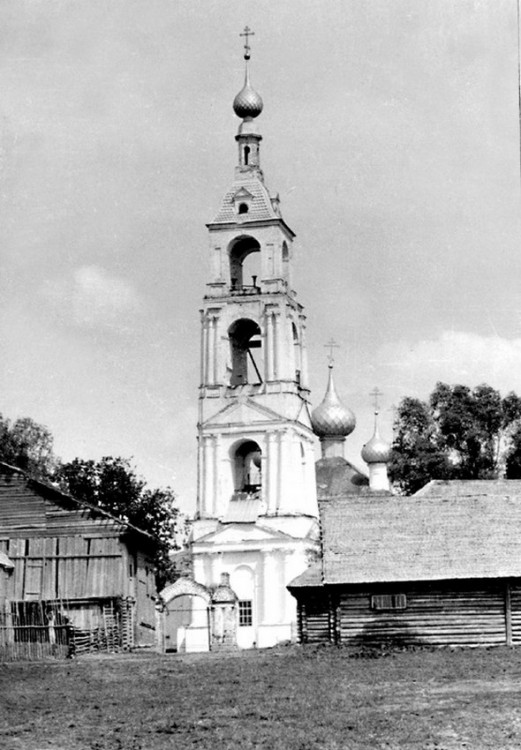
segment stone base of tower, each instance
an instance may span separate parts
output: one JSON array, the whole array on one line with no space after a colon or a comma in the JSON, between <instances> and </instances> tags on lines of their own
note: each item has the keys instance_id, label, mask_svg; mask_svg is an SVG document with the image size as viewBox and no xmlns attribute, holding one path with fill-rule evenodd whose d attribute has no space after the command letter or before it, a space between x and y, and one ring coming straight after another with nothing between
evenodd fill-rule
<instances>
[{"instance_id":1,"label":"stone base of tower","mask_svg":"<svg viewBox=\"0 0 521 750\"><path fill-rule=\"evenodd\" d=\"M193 573L196 581L211 590L225 573L229 574L231 587L237 596L237 646L242 649L271 647L284 642L296 640L297 632L297 613L295 600L286 588L288 583L305 570L318 553L318 525L316 519L311 517L260 517L256 523L221 523L217 521L196 521L193 526L191 547L193 559ZM299 535L290 535L290 530ZM214 527L210 532L209 525Z\"/></svg>"}]
</instances>

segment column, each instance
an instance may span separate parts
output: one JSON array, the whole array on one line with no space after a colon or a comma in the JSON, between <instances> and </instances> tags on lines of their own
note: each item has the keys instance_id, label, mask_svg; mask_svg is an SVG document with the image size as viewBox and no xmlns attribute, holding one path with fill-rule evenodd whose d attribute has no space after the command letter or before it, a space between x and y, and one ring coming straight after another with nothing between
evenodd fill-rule
<instances>
[{"instance_id":1,"label":"column","mask_svg":"<svg viewBox=\"0 0 521 750\"><path fill-rule=\"evenodd\" d=\"M284 613L281 607L281 599L280 595L281 583L277 556L275 552L271 550L265 550L263 554L263 623L276 623L282 621Z\"/></svg>"},{"instance_id":2,"label":"column","mask_svg":"<svg viewBox=\"0 0 521 750\"><path fill-rule=\"evenodd\" d=\"M273 343L273 314L271 310L265 312L266 320L266 379L268 382L274 380Z\"/></svg>"},{"instance_id":3,"label":"column","mask_svg":"<svg viewBox=\"0 0 521 750\"><path fill-rule=\"evenodd\" d=\"M200 384L205 386L206 380L206 320L205 315L203 311L201 311L201 328L200 361Z\"/></svg>"},{"instance_id":4,"label":"column","mask_svg":"<svg viewBox=\"0 0 521 750\"><path fill-rule=\"evenodd\" d=\"M214 472L213 481L213 490L212 501L213 515L216 516L220 515L221 509L219 506L219 477L220 459L221 435L216 435L213 441L213 468Z\"/></svg>"},{"instance_id":5,"label":"column","mask_svg":"<svg viewBox=\"0 0 521 750\"><path fill-rule=\"evenodd\" d=\"M206 321L206 340L205 353L206 351L205 360L205 372L206 384L209 385L213 384L212 348L213 328L213 315L207 312Z\"/></svg>"},{"instance_id":6,"label":"column","mask_svg":"<svg viewBox=\"0 0 521 750\"><path fill-rule=\"evenodd\" d=\"M277 472L276 495L276 513L279 513L282 504L283 484L283 446L284 432L280 430L276 432L277 440Z\"/></svg>"},{"instance_id":7,"label":"column","mask_svg":"<svg viewBox=\"0 0 521 750\"><path fill-rule=\"evenodd\" d=\"M309 388L308 381L308 362L306 340L306 331L305 320L302 316L301 321L300 346L301 348L301 386L307 389Z\"/></svg>"},{"instance_id":8,"label":"column","mask_svg":"<svg viewBox=\"0 0 521 750\"><path fill-rule=\"evenodd\" d=\"M275 358L274 371L274 379L279 380L281 379L282 367L282 351L281 328L281 317L280 312L273 312L274 324L274 330Z\"/></svg>"},{"instance_id":9,"label":"column","mask_svg":"<svg viewBox=\"0 0 521 750\"><path fill-rule=\"evenodd\" d=\"M204 443L203 447L204 455L204 485L202 494L203 498L204 509L207 514L213 514L213 498L214 494L213 479L214 475L212 463L212 448L213 436L208 435L203 437Z\"/></svg>"}]
</instances>

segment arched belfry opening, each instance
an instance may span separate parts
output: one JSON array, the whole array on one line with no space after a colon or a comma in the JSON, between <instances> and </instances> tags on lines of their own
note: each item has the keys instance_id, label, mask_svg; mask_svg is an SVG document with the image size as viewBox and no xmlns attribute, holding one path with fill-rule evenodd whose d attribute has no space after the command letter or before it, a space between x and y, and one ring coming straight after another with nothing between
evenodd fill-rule
<instances>
[{"instance_id":1,"label":"arched belfry opening","mask_svg":"<svg viewBox=\"0 0 521 750\"><path fill-rule=\"evenodd\" d=\"M259 384L263 382L262 374L264 365L261 332L259 325L251 319L239 319L230 326L228 333L230 345L231 363L230 386L237 386L249 384Z\"/></svg>"},{"instance_id":2,"label":"arched belfry opening","mask_svg":"<svg viewBox=\"0 0 521 750\"><path fill-rule=\"evenodd\" d=\"M259 492L262 486L262 473L261 464L262 454L260 446L254 440L244 440L232 447L232 461L234 476L235 492L245 492L249 494Z\"/></svg>"},{"instance_id":3,"label":"arched belfry opening","mask_svg":"<svg viewBox=\"0 0 521 750\"><path fill-rule=\"evenodd\" d=\"M295 379L299 386L301 382L302 362L301 346L297 329L296 324L292 322L293 349L294 347L295 374Z\"/></svg>"},{"instance_id":4,"label":"arched belfry opening","mask_svg":"<svg viewBox=\"0 0 521 750\"><path fill-rule=\"evenodd\" d=\"M242 236L232 242L228 249L230 268L230 281L232 290L256 290L260 269L260 245L257 240L249 236ZM241 203L239 207L239 213L246 213L247 211L240 211L243 204L248 209L248 205Z\"/></svg>"}]
</instances>

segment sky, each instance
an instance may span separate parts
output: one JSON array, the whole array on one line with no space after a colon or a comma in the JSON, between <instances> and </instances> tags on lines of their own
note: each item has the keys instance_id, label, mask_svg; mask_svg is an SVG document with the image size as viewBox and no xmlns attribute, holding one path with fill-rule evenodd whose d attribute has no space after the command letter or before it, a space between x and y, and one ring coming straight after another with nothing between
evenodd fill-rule
<instances>
[{"instance_id":1,"label":"sky","mask_svg":"<svg viewBox=\"0 0 521 750\"><path fill-rule=\"evenodd\" d=\"M195 507L197 398L199 371L199 310L209 270L206 222L212 219L233 178L238 123L231 104L243 81L242 28L253 27L251 80L265 102L258 124L263 137L261 159L268 189L280 192L282 215L297 235L293 284L308 316L308 346L313 407L322 400L327 378L327 340L335 338L335 377L338 393L357 416L358 426L347 442L346 457L361 466L360 448L372 435L371 389L382 390L381 433L391 440L394 409L404 395L425 398L438 380L474 386L485 381L503 392L521 391L521 222L517 7L515 0L284 0L278 3L260 0L5 0L0 6L0 413L12 419L27 415L51 429L61 459L128 456L152 487L172 486L185 512Z\"/></svg>"}]
</instances>

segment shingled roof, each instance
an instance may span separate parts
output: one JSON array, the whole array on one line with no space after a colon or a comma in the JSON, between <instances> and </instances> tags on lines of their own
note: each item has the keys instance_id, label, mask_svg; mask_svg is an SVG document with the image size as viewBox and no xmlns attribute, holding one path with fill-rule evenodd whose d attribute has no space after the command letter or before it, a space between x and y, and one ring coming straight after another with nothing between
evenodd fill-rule
<instances>
[{"instance_id":1,"label":"shingled roof","mask_svg":"<svg viewBox=\"0 0 521 750\"><path fill-rule=\"evenodd\" d=\"M379 494L332 498L320 503L323 551L323 581L328 584L516 577L521 576L521 494L517 481L509 494L448 494L405 497Z\"/></svg>"},{"instance_id":2,"label":"shingled roof","mask_svg":"<svg viewBox=\"0 0 521 750\"><path fill-rule=\"evenodd\" d=\"M243 223L264 220L280 219L280 212L276 211L273 205L269 192L259 178L248 174L244 180L237 180L228 191L225 195L220 208L217 214L211 223L213 224L230 223L236 223L238 219L235 207L235 201L236 195L245 191L251 196L250 203L250 208L247 214L241 215L240 218Z\"/></svg>"}]
</instances>

